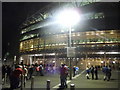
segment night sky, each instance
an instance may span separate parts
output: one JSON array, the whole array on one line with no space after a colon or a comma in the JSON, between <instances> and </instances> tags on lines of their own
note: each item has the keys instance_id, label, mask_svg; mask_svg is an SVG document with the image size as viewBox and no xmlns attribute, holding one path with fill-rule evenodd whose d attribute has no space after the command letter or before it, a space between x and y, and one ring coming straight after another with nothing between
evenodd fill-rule
<instances>
[{"instance_id":1,"label":"night sky","mask_svg":"<svg viewBox=\"0 0 120 90\"><path fill-rule=\"evenodd\" d=\"M45 4L47 4L47 2L43 3L45 2L3 2L2 5L2 56L3 58L7 51L8 52L9 52L11 56L17 55L15 54L18 53L19 48L19 44L20 32L18 29L21 24L26 20L26 18L30 16L36 12L41 8L44 7Z\"/></svg>"}]
</instances>

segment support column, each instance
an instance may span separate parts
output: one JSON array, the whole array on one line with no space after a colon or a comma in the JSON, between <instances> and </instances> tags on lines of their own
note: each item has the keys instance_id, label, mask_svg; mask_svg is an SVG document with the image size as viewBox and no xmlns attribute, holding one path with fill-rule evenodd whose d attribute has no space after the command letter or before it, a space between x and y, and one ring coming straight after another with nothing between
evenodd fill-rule
<instances>
[{"instance_id":1,"label":"support column","mask_svg":"<svg viewBox=\"0 0 120 90\"><path fill-rule=\"evenodd\" d=\"M31 55L29 61L30 59L30 65L32 65L32 57Z\"/></svg>"}]
</instances>

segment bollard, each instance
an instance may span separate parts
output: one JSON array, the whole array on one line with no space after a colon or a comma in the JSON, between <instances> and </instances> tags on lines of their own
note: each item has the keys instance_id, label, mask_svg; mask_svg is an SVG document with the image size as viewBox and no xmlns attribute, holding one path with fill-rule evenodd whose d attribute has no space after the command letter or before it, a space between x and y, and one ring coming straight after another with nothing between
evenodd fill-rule
<instances>
[{"instance_id":1,"label":"bollard","mask_svg":"<svg viewBox=\"0 0 120 90\"><path fill-rule=\"evenodd\" d=\"M5 73L4 82L5 86L6 85L7 79L7 73Z\"/></svg>"},{"instance_id":2,"label":"bollard","mask_svg":"<svg viewBox=\"0 0 120 90\"><path fill-rule=\"evenodd\" d=\"M70 90L75 90L75 85L74 84L70 84Z\"/></svg>"},{"instance_id":3,"label":"bollard","mask_svg":"<svg viewBox=\"0 0 120 90\"><path fill-rule=\"evenodd\" d=\"M34 86L34 76L32 76L31 81L31 90L33 90Z\"/></svg>"},{"instance_id":4,"label":"bollard","mask_svg":"<svg viewBox=\"0 0 120 90\"><path fill-rule=\"evenodd\" d=\"M24 76L24 87L25 89L26 79L25 74Z\"/></svg>"},{"instance_id":5,"label":"bollard","mask_svg":"<svg viewBox=\"0 0 120 90\"><path fill-rule=\"evenodd\" d=\"M25 76L21 75L21 90L23 90L23 77Z\"/></svg>"},{"instance_id":6,"label":"bollard","mask_svg":"<svg viewBox=\"0 0 120 90\"><path fill-rule=\"evenodd\" d=\"M50 90L50 80L47 80L47 90Z\"/></svg>"}]
</instances>

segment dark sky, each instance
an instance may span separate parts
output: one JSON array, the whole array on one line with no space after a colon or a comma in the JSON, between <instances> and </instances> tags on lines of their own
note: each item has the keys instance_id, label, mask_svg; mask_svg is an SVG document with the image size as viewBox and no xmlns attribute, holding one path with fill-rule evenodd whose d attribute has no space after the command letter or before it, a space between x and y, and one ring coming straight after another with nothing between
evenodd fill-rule
<instances>
[{"instance_id":1,"label":"dark sky","mask_svg":"<svg viewBox=\"0 0 120 90\"><path fill-rule=\"evenodd\" d=\"M44 7L45 4L47 4L47 2L43 3L45 2L3 2L2 5L2 55L4 56L6 52L10 52L11 55L15 55L18 50L19 44L18 44L20 33L20 31L18 29L19 26L25 21L28 16L30 16L36 12L41 8ZM9 46L8 44L9 42Z\"/></svg>"}]
</instances>

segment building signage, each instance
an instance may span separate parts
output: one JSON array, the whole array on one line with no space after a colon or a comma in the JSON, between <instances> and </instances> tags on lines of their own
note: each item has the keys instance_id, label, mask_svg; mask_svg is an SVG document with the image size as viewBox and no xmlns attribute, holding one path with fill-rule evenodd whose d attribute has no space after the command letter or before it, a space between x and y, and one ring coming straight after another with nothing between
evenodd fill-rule
<instances>
[{"instance_id":1,"label":"building signage","mask_svg":"<svg viewBox=\"0 0 120 90\"><path fill-rule=\"evenodd\" d=\"M67 57L75 57L75 47L67 47Z\"/></svg>"}]
</instances>

